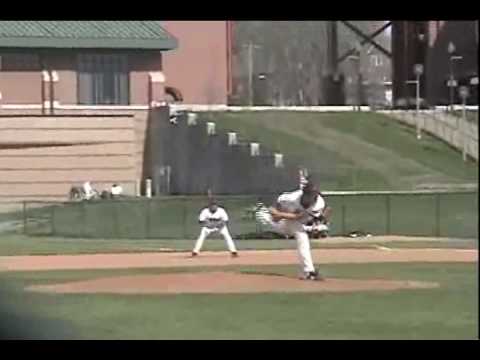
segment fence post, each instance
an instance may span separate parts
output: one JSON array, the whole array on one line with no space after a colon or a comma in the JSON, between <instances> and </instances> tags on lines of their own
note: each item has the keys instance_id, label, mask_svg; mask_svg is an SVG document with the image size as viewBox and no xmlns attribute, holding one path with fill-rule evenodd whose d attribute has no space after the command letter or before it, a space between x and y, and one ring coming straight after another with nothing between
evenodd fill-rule
<instances>
[{"instance_id":1,"label":"fence post","mask_svg":"<svg viewBox=\"0 0 480 360\"><path fill-rule=\"evenodd\" d=\"M436 218L435 225L436 223L435 235L438 237L440 237L440 195L438 192L435 197L435 214Z\"/></svg>"},{"instance_id":2,"label":"fence post","mask_svg":"<svg viewBox=\"0 0 480 360\"><path fill-rule=\"evenodd\" d=\"M390 196L388 193L386 196L386 235L390 235L391 229L391 205Z\"/></svg>"},{"instance_id":3,"label":"fence post","mask_svg":"<svg viewBox=\"0 0 480 360\"><path fill-rule=\"evenodd\" d=\"M253 215L253 220L255 223L255 228L256 238L260 237L259 236L263 231L262 223L261 222L257 222L256 217L256 212L254 212ZM259 196L257 196L256 199L255 205L257 208L257 204L261 201Z\"/></svg>"},{"instance_id":4,"label":"fence post","mask_svg":"<svg viewBox=\"0 0 480 360\"><path fill-rule=\"evenodd\" d=\"M87 238L87 224L86 207L86 203L84 199L81 204L82 209L83 227L83 237Z\"/></svg>"},{"instance_id":5,"label":"fence post","mask_svg":"<svg viewBox=\"0 0 480 360\"><path fill-rule=\"evenodd\" d=\"M27 212L26 214L27 208L27 202L25 201L23 201L23 231L26 236L27 232Z\"/></svg>"},{"instance_id":6,"label":"fence post","mask_svg":"<svg viewBox=\"0 0 480 360\"><path fill-rule=\"evenodd\" d=\"M342 206L342 235L346 235L346 207L343 203Z\"/></svg>"},{"instance_id":7,"label":"fence post","mask_svg":"<svg viewBox=\"0 0 480 360\"><path fill-rule=\"evenodd\" d=\"M146 196L147 198L151 198L152 196L152 181L151 179L147 179L145 180L146 192Z\"/></svg>"},{"instance_id":8,"label":"fence post","mask_svg":"<svg viewBox=\"0 0 480 360\"><path fill-rule=\"evenodd\" d=\"M183 200L183 240L186 240L187 238L187 208L186 204L187 200L185 197Z\"/></svg>"},{"instance_id":9,"label":"fence post","mask_svg":"<svg viewBox=\"0 0 480 360\"><path fill-rule=\"evenodd\" d=\"M55 215L55 205L52 205L51 208L50 217L51 215L50 225L51 223L51 235L54 236L55 234L55 223L54 219Z\"/></svg>"},{"instance_id":10,"label":"fence post","mask_svg":"<svg viewBox=\"0 0 480 360\"><path fill-rule=\"evenodd\" d=\"M119 206L119 202L124 202L121 200L120 199L118 203L115 199L112 203L113 205L113 212L112 210L113 215L114 233L112 237L117 239L120 238L119 223L119 212L118 208ZM128 204L128 202L125 203Z\"/></svg>"},{"instance_id":11,"label":"fence post","mask_svg":"<svg viewBox=\"0 0 480 360\"><path fill-rule=\"evenodd\" d=\"M145 218L146 222L145 227L146 225L145 234L145 235L147 239L150 238L151 234L150 226L151 206L150 204L152 200L147 198L145 202L146 210Z\"/></svg>"}]
</instances>

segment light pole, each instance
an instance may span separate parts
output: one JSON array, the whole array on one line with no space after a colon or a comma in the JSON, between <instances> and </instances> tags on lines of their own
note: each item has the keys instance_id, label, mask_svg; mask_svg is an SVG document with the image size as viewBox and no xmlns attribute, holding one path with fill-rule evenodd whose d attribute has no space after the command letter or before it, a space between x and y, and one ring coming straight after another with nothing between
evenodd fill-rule
<instances>
[{"instance_id":1,"label":"light pole","mask_svg":"<svg viewBox=\"0 0 480 360\"><path fill-rule=\"evenodd\" d=\"M415 84L416 86L416 129L417 139L420 140L421 138L421 132L419 115L420 105L420 78L423 73L424 69L422 64L415 64L413 70L417 80L413 80L407 81L407 84Z\"/></svg>"},{"instance_id":2,"label":"light pole","mask_svg":"<svg viewBox=\"0 0 480 360\"><path fill-rule=\"evenodd\" d=\"M416 113L417 117L419 115L420 103L420 78L423 73L424 69L422 64L415 64L414 67L414 73L416 77Z\"/></svg>"},{"instance_id":3,"label":"light pole","mask_svg":"<svg viewBox=\"0 0 480 360\"><path fill-rule=\"evenodd\" d=\"M361 74L361 54L362 46L358 41L355 45L355 54L353 55L348 56L349 61L354 61L356 64L357 81L356 94L357 111L361 111L361 85L362 87L361 81L362 83Z\"/></svg>"},{"instance_id":4,"label":"light pole","mask_svg":"<svg viewBox=\"0 0 480 360\"><path fill-rule=\"evenodd\" d=\"M247 44L242 45L243 47L248 49L248 69L249 97L249 105L253 107L253 82L254 60L254 49L258 49L262 47L261 46L253 44L251 41Z\"/></svg>"},{"instance_id":5,"label":"light pole","mask_svg":"<svg viewBox=\"0 0 480 360\"><path fill-rule=\"evenodd\" d=\"M454 55L456 50L456 48L453 42L449 42L447 50L449 54L449 69L450 73L449 80L447 84L449 88L450 100L449 98L450 107L450 111L454 112L453 111L454 101L454 89L457 85L457 81L455 80L454 69L454 61L458 61L463 59L463 57L461 56Z\"/></svg>"},{"instance_id":6,"label":"light pole","mask_svg":"<svg viewBox=\"0 0 480 360\"><path fill-rule=\"evenodd\" d=\"M261 98L260 105L264 106L268 104L267 100L268 98L267 77L265 73L262 73L258 75L258 80L260 80L261 88Z\"/></svg>"},{"instance_id":7,"label":"light pole","mask_svg":"<svg viewBox=\"0 0 480 360\"><path fill-rule=\"evenodd\" d=\"M466 126L466 101L469 95L469 88L466 86L461 86L459 89L459 96L461 97L462 101L462 120L461 124L462 124L460 131L461 131L462 141L462 153L463 161L467 162L466 145L466 132L465 134Z\"/></svg>"}]
</instances>

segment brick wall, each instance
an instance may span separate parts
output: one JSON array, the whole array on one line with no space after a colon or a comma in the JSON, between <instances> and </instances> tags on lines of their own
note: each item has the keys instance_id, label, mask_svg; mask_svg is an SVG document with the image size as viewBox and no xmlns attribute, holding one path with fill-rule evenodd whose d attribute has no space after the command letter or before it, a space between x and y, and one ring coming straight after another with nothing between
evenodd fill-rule
<instances>
[{"instance_id":1,"label":"brick wall","mask_svg":"<svg viewBox=\"0 0 480 360\"><path fill-rule=\"evenodd\" d=\"M103 111L87 110L58 110L55 116L42 116L31 114L34 110L0 110L0 202L12 202L30 199L65 200L71 185L79 185L88 179L99 191L109 187L114 183L120 183L128 194L135 195L137 182L143 178L144 144L146 136L148 116L148 110Z\"/></svg>"},{"instance_id":2,"label":"brick wall","mask_svg":"<svg viewBox=\"0 0 480 360\"><path fill-rule=\"evenodd\" d=\"M166 85L177 88L183 95L184 103L191 104L227 104L228 82L227 25L227 21L164 21L164 27L179 40L179 46L177 50L163 53L163 66L166 77Z\"/></svg>"}]
</instances>

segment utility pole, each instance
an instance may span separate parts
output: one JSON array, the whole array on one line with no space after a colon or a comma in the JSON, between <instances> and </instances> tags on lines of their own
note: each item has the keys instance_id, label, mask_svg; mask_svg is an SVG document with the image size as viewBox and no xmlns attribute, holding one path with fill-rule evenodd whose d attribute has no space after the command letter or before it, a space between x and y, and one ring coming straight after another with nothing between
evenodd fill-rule
<instances>
[{"instance_id":1,"label":"utility pole","mask_svg":"<svg viewBox=\"0 0 480 360\"><path fill-rule=\"evenodd\" d=\"M249 98L249 105L253 107L253 83L254 61L254 49L259 49L262 47L258 45L256 45L251 41L247 44L242 46L248 48L248 76Z\"/></svg>"},{"instance_id":2,"label":"utility pole","mask_svg":"<svg viewBox=\"0 0 480 360\"><path fill-rule=\"evenodd\" d=\"M414 73L416 77L416 80L414 80L406 81L407 84L415 84L416 88L416 126L417 140L421 140L422 136L421 133L419 113L420 109L420 78L424 71L424 68L422 64L415 64L414 67Z\"/></svg>"},{"instance_id":3,"label":"utility pole","mask_svg":"<svg viewBox=\"0 0 480 360\"><path fill-rule=\"evenodd\" d=\"M361 72L361 60L362 46L358 41L355 46L355 54L353 55L349 55L347 58L355 63L355 69L357 77L356 87L355 91L356 95L356 109L357 111L361 111L361 106L362 98L361 100L362 86L362 77L363 79Z\"/></svg>"},{"instance_id":4,"label":"utility pole","mask_svg":"<svg viewBox=\"0 0 480 360\"><path fill-rule=\"evenodd\" d=\"M449 96L450 100L449 101L450 109L453 113L454 107L454 88L457 87L457 82L455 78L454 71L454 61L458 60L462 60L464 58L461 56L455 55L456 49L456 48L453 42L449 42L447 50L449 54L449 60L450 60L449 64L450 76L447 85L449 88Z\"/></svg>"},{"instance_id":5,"label":"utility pole","mask_svg":"<svg viewBox=\"0 0 480 360\"><path fill-rule=\"evenodd\" d=\"M460 130L461 135L462 139L462 153L463 161L466 162L467 160L467 151L466 127L467 123L466 112L466 102L469 95L469 88L466 86L461 86L459 89L459 94L462 100L462 118Z\"/></svg>"}]
</instances>

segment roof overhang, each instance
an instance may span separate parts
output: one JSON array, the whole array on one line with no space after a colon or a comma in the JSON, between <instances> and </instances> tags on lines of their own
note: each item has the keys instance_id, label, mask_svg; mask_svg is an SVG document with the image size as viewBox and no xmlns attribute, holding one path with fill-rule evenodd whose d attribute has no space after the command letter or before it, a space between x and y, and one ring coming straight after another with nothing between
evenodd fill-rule
<instances>
[{"instance_id":1,"label":"roof overhang","mask_svg":"<svg viewBox=\"0 0 480 360\"><path fill-rule=\"evenodd\" d=\"M17 48L74 49L126 49L149 50L172 50L178 47L178 40L162 27L160 21L0 21L0 48Z\"/></svg>"},{"instance_id":2,"label":"roof overhang","mask_svg":"<svg viewBox=\"0 0 480 360\"><path fill-rule=\"evenodd\" d=\"M2 37L0 37L0 48L45 48L68 49L81 49L90 48L113 49L130 49L159 50L163 51L176 49L178 46L178 41L174 38L158 40L159 39L137 39L133 40L129 39L114 39L110 38L106 39L76 39L64 38L66 39L50 38Z\"/></svg>"}]
</instances>

